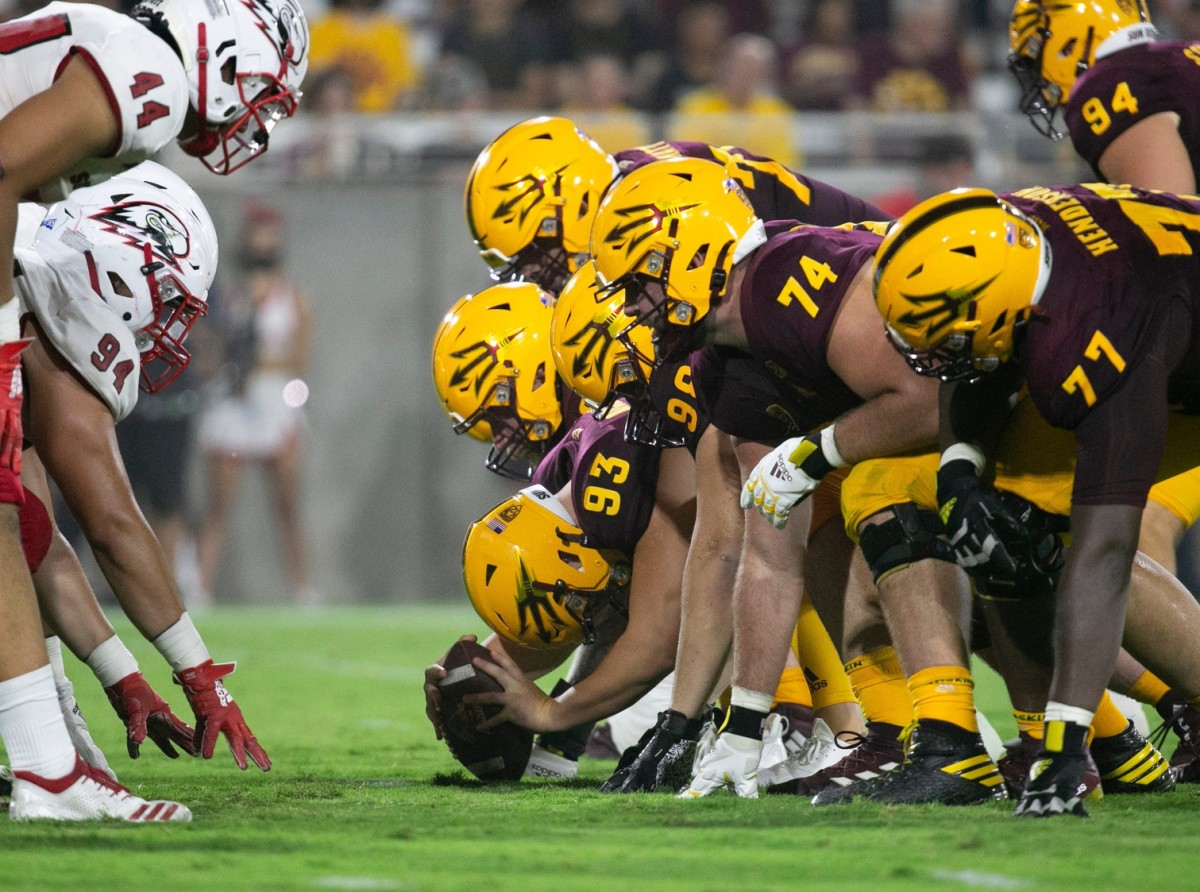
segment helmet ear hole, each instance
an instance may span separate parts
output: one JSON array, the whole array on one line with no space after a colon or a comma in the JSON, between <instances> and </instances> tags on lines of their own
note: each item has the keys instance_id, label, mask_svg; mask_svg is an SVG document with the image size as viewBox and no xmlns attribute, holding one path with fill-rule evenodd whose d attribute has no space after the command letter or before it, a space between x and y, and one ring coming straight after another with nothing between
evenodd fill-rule
<instances>
[{"instance_id":1,"label":"helmet ear hole","mask_svg":"<svg viewBox=\"0 0 1200 892\"><path fill-rule=\"evenodd\" d=\"M488 564L485 568L485 585L490 584L491 580L497 569L497 566L493 564Z\"/></svg>"},{"instance_id":2,"label":"helmet ear hole","mask_svg":"<svg viewBox=\"0 0 1200 892\"><path fill-rule=\"evenodd\" d=\"M559 550L558 555L559 559L568 566L577 571L582 570L583 566L582 562L576 554Z\"/></svg>"},{"instance_id":3,"label":"helmet ear hole","mask_svg":"<svg viewBox=\"0 0 1200 892\"><path fill-rule=\"evenodd\" d=\"M107 272L110 286L117 295L128 298L133 298L134 295L132 289L128 286L120 275L114 271Z\"/></svg>"},{"instance_id":4,"label":"helmet ear hole","mask_svg":"<svg viewBox=\"0 0 1200 892\"><path fill-rule=\"evenodd\" d=\"M580 198L577 220L583 220L588 214L590 206L590 193L584 192Z\"/></svg>"},{"instance_id":5,"label":"helmet ear hole","mask_svg":"<svg viewBox=\"0 0 1200 892\"><path fill-rule=\"evenodd\" d=\"M222 64L220 69L222 81L226 84L232 86L235 82L237 67L237 58L235 54L226 59Z\"/></svg>"},{"instance_id":6,"label":"helmet ear hole","mask_svg":"<svg viewBox=\"0 0 1200 892\"><path fill-rule=\"evenodd\" d=\"M700 246L693 255L687 267L689 270L701 268L705 262L709 248L709 244L705 243Z\"/></svg>"},{"instance_id":7,"label":"helmet ear hole","mask_svg":"<svg viewBox=\"0 0 1200 892\"><path fill-rule=\"evenodd\" d=\"M541 362L538 366L533 379L532 390L537 390L546 383L546 362Z\"/></svg>"}]
</instances>

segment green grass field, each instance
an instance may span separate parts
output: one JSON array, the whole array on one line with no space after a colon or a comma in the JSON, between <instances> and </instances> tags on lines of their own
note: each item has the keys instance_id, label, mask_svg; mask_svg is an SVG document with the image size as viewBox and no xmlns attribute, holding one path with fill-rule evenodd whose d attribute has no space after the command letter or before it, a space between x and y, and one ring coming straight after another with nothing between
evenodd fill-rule
<instances>
[{"instance_id":1,"label":"green grass field","mask_svg":"<svg viewBox=\"0 0 1200 892\"><path fill-rule=\"evenodd\" d=\"M168 760L152 748L134 763L124 753L122 729L85 667L68 664L95 736L125 783L154 797L178 798L194 809L194 823L180 826L0 825L0 889L320 890L605 889L715 890L785 888L855 890L1198 888L1194 842L1200 822L1200 788L1145 799L1111 797L1092 808L1092 820L1014 821L1007 803L963 809L852 806L818 810L790 796L743 802L727 796L680 802L668 796L607 797L592 791L613 763L584 761L586 779L566 786L543 782L486 787L472 782L437 784L456 764L427 727L420 690L421 670L461 632L481 630L465 609L421 608L322 611L224 610L196 617L216 657L240 661L230 686L276 766L269 774L238 772L226 750L211 762ZM186 703L168 679L166 667L125 625L119 629L159 691L186 714ZM1012 733L998 681L982 677L979 700L1004 737Z\"/></svg>"}]
</instances>

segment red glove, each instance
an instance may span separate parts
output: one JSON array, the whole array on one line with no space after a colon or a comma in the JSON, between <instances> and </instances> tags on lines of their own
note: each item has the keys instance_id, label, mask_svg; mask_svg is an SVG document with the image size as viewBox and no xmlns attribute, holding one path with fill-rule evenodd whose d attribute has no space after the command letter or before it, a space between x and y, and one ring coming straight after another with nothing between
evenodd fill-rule
<instances>
[{"instance_id":1,"label":"red glove","mask_svg":"<svg viewBox=\"0 0 1200 892\"><path fill-rule=\"evenodd\" d=\"M148 736L169 758L177 758L176 745L192 756L196 755L193 729L171 712L169 705L154 690L140 672L132 672L105 689L108 699L127 729L127 748L131 758L138 759L140 746Z\"/></svg>"},{"instance_id":2,"label":"red glove","mask_svg":"<svg viewBox=\"0 0 1200 892\"><path fill-rule=\"evenodd\" d=\"M22 422L21 417L23 391L20 364L20 354L33 339L24 339L0 344L0 503L22 504L24 492L19 480L23 442Z\"/></svg>"},{"instance_id":3,"label":"red glove","mask_svg":"<svg viewBox=\"0 0 1200 892\"><path fill-rule=\"evenodd\" d=\"M174 680L181 685L196 716L197 722L193 740L196 751L205 759L212 758L218 735L224 733L239 769L247 769L247 754L261 770L266 771L271 768L271 761L246 725L239 707L220 680L235 671L236 663L214 664L211 659L197 666L174 673Z\"/></svg>"}]
</instances>

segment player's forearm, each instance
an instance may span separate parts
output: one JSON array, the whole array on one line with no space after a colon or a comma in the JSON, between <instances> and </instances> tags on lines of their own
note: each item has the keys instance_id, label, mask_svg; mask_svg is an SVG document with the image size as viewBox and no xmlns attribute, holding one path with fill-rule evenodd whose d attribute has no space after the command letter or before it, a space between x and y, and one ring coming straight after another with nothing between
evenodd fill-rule
<instances>
[{"instance_id":1,"label":"player's forearm","mask_svg":"<svg viewBox=\"0 0 1200 892\"><path fill-rule=\"evenodd\" d=\"M129 619L146 638L152 640L177 622L184 612L184 607L162 549L150 528L140 517L122 519L119 530L109 530L95 536L88 536L100 568Z\"/></svg>"},{"instance_id":2,"label":"player's forearm","mask_svg":"<svg viewBox=\"0 0 1200 892\"><path fill-rule=\"evenodd\" d=\"M43 618L49 624L77 658L84 660L102 643L114 635L114 631L97 602L74 552L62 535L56 531L49 550L39 570L33 577Z\"/></svg>"},{"instance_id":3,"label":"player's forearm","mask_svg":"<svg viewBox=\"0 0 1200 892\"><path fill-rule=\"evenodd\" d=\"M853 464L863 460L900 454L906 452L933 449L937 441L938 417L936 402L917 390L911 391L887 391L876 396L836 420L836 444L838 453L847 464Z\"/></svg>"},{"instance_id":4,"label":"player's forearm","mask_svg":"<svg viewBox=\"0 0 1200 892\"><path fill-rule=\"evenodd\" d=\"M971 384L953 382L942 384L939 394L939 449L943 451L955 443L969 443L977 447L987 456L994 454L1015 401L1016 385L1012 378L999 372L992 376Z\"/></svg>"},{"instance_id":5,"label":"player's forearm","mask_svg":"<svg viewBox=\"0 0 1200 892\"><path fill-rule=\"evenodd\" d=\"M732 536L730 542L695 542L688 554L681 605L681 622L675 665L676 675L670 708L690 717L697 716L710 696L727 660L732 640L732 594L737 570L737 553L740 536Z\"/></svg>"}]
</instances>

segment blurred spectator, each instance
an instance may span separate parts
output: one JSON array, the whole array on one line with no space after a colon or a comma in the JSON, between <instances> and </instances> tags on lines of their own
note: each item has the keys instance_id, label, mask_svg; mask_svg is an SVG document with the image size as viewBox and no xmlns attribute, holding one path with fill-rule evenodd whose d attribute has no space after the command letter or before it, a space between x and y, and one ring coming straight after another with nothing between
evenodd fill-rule
<instances>
[{"instance_id":1,"label":"blurred spectator","mask_svg":"<svg viewBox=\"0 0 1200 892\"><path fill-rule=\"evenodd\" d=\"M894 9L895 25L889 34L862 41L859 46L859 64L853 105L881 112L942 111L967 108L970 96L970 77L963 55L963 46L957 31L957 6L954 0L897 0Z\"/></svg>"},{"instance_id":2,"label":"blurred spectator","mask_svg":"<svg viewBox=\"0 0 1200 892\"><path fill-rule=\"evenodd\" d=\"M544 21L521 8L520 0L467 0L447 23L442 46L443 55L468 62L481 72L488 89L488 106L495 109L539 109L547 106L550 96L550 62L552 58L551 41Z\"/></svg>"},{"instance_id":3,"label":"blurred spectator","mask_svg":"<svg viewBox=\"0 0 1200 892\"><path fill-rule=\"evenodd\" d=\"M680 96L689 91L710 85L716 78L723 49L729 31L729 16L724 6L714 2L702 2L687 7L681 14L677 26L677 35L664 71L656 84L646 92L645 107L651 111L667 111L675 106Z\"/></svg>"},{"instance_id":4,"label":"blurred spectator","mask_svg":"<svg viewBox=\"0 0 1200 892\"><path fill-rule=\"evenodd\" d=\"M417 86L419 74L413 60L410 33L404 22L383 9L384 0L331 0L331 8L311 23L310 67L315 74L335 69L345 74L350 81L353 109L362 112L384 112L396 108Z\"/></svg>"},{"instance_id":5,"label":"blurred spectator","mask_svg":"<svg viewBox=\"0 0 1200 892\"><path fill-rule=\"evenodd\" d=\"M924 199L961 187L975 185L975 165L973 144L966 137L950 134L940 134L923 138L917 143L916 152L917 171L915 181L898 189L872 198L872 203L893 217L899 217Z\"/></svg>"},{"instance_id":6,"label":"blurred spectator","mask_svg":"<svg viewBox=\"0 0 1200 892\"><path fill-rule=\"evenodd\" d=\"M563 99L562 113L573 120L580 129L593 139L606 151L613 154L629 147L648 143L652 135L642 116L632 111L626 104L628 89L628 76L619 58L607 55L591 55L579 66L571 66L562 76L560 90Z\"/></svg>"},{"instance_id":7,"label":"blurred spectator","mask_svg":"<svg viewBox=\"0 0 1200 892\"><path fill-rule=\"evenodd\" d=\"M207 460L208 507L197 547L203 588L209 592L218 571L243 466L250 461L264 466L272 489L286 576L296 599L312 602L299 496L302 412L309 388L299 377L307 366L311 347L311 315L305 299L283 274L284 229L282 217L276 209L252 204L245 209L237 258L241 279L221 292L225 300L212 319L223 337L225 352L223 393L204 413L198 440Z\"/></svg>"},{"instance_id":8,"label":"blurred spectator","mask_svg":"<svg viewBox=\"0 0 1200 892\"><path fill-rule=\"evenodd\" d=\"M1161 0L1152 10L1152 21L1163 29L1165 37L1187 41L1200 39L1200 0Z\"/></svg>"},{"instance_id":9,"label":"blurred spectator","mask_svg":"<svg viewBox=\"0 0 1200 892\"><path fill-rule=\"evenodd\" d=\"M774 92L774 76L777 69L777 55L773 44L766 38L751 34L739 34L729 40L722 57L717 82L714 86L689 93L680 100L672 127L674 138L704 141L716 145L740 145L756 153L768 156L788 165L799 165L793 136L791 108Z\"/></svg>"},{"instance_id":10,"label":"blurred spectator","mask_svg":"<svg viewBox=\"0 0 1200 892\"><path fill-rule=\"evenodd\" d=\"M559 7L559 14L552 18L552 39L556 60L567 68L559 73L559 79L576 74L575 66L586 63L593 56L614 58L623 66L627 76L623 78L621 103L629 99L630 83L638 93L635 98L636 104L644 104L646 90L657 81L664 71L667 56L657 27L650 21L634 13L620 0L571 0Z\"/></svg>"},{"instance_id":11,"label":"blurred spectator","mask_svg":"<svg viewBox=\"0 0 1200 892\"><path fill-rule=\"evenodd\" d=\"M682 32L682 23L692 7L710 4L720 7L726 21L726 30L721 33L722 38L730 34L747 33L767 35L771 24L770 0L698 0L653 0L656 18L662 22L667 30L663 38L673 43ZM678 31L668 30L677 25ZM795 2L795 0L784 0L784 2Z\"/></svg>"},{"instance_id":12,"label":"blurred spectator","mask_svg":"<svg viewBox=\"0 0 1200 892\"><path fill-rule=\"evenodd\" d=\"M793 51L785 68L782 94L793 107L806 110L843 110L853 90L858 67L858 59L854 29L854 0L814 0L808 6L808 15L802 30L803 40Z\"/></svg>"}]
</instances>

